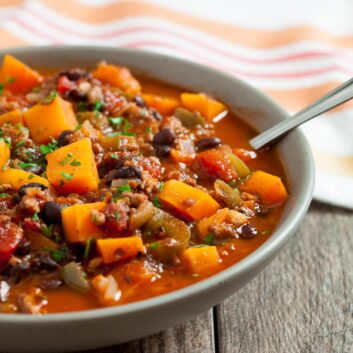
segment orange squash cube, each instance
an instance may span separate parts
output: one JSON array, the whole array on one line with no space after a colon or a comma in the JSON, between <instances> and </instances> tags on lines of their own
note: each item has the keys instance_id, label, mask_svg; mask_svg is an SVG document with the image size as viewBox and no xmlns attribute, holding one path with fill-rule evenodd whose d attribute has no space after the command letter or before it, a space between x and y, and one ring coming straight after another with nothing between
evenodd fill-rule
<instances>
[{"instance_id":1,"label":"orange squash cube","mask_svg":"<svg viewBox=\"0 0 353 353\"><path fill-rule=\"evenodd\" d=\"M10 158L10 150L8 146L4 140L2 139L0 139L0 170L4 170L3 169L6 165L8 162Z\"/></svg>"},{"instance_id":2,"label":"orange squash cube","mask_svg":"<svg viewBox=\"0 0 353 353\"><path fill-rule=\"evenodd\" d=\"M283 183L280 178L274 175L258 170L253 173L245 182L240 188L244 191L254 194L258 195L265 206L270 207L274 207L279 205L285 202L288 197L287 191Z\"/></svg>"},{"instance_id":3,"label":"orange squash cube","mask_svg":"<svg viewBox=\"0 0 353 353\"><path fill-rule=\"evenodd\" d=\"M50 184L47 179L28 172L20 169L14 169L10 168L0 172L0 184L7 184L11 185L14 189L18 189L23 185L30 183L40 183L48 187L49 189L50 185Z\"/></svg>"},{"instance_id":4,"label":"orange squash cube","mask_svg":"<svg viewBox=\"0 0 353 353\"><path fill-rule=\"evenodd\" d=\"M181 93L181 99L182 105L186 108L190 110L199 112L203 116L209 121L210 121L219 114L226 110L226 108L224 104L218 101L213 99L202 93Z\"/></svg>"},{"instance_id":5,"label":"orange squash cube","mask_svg":"<svg viewBox=\"0 0 353 353\"><path fill-rule=\"evenodd\" d=\"M8 123L13 125L20 124L18 123L23 124L23 116L22 112L18 109L0 115L0 126L6 123Z\"/></svg>"},{"instance_id":6,"label":"orange squash cube","mask_svg":"<svg viewBox=\"0 0 353 353\"><path fill-rule=\"evenodd\" d=\"M164 183L163 189L159 192L158 196L161 202L166 205L174 208L180 213L193 220L199 220L215 213L220 207L220 206L210 195L203 191L177 180L170 180Z\"/></svg>"},{"instance_id":7,"label":"orange squash cube","mask_svg":"<svg viewBox=\"0 0 353 353\"><path fill-rule=\"evenodd\" d=\"M140 83L134 78L129 70L125 67L114 65L108 64L103 62L98 65L97 69L92 72L93 77L103 82L119 88L128 93L136 94L140 93L141 89Z\"/></svg>"},{"instance_id":8,"label":"orange squash cube","mask_svg":"<svg viewBox=\"0 0 353 353\"><path fill-rule=\"evenodd\" d=\"M97 240L97 247L98 251L102 257L103 262L107 264L126 259L135 257L139 252L144 253L145 249L141 238L136 236L131 237L117 238L101 239Z\"/></svg>"},{"instance_id":9,"label":"orange squash cube","mask_svg":"<svg viewBox=\"0 0 353 353\"><path fill-rule=\"evenodd\" d=\"M78 124L71 103L64 100L59 96L56 96L49 104L39 103L23 113L24 120L30 131L32 139L38 144L46 144L50 142L51 138L57 138L62 131L67 130L74 130Z\"/></svg>"},{"instance_id":10,"label":"orange squash cube","mask_svg":"<svg viewBox=\"0 0 353 353\"><path fill-rule=\"evenodd\" d=\"M27 92L39 84L43 81L43 77L36 71L32 69L25 64L14 57L10 55L5 55L3 59L2 66L0 72L0 83L4 84L6 89L16 94L23 93Z\"/></svg>"},{"instance_id":11,"label":"orange squash cube","mask_svg":"<svg viewBox=\"0 0 353 353\"><path fill-rule=\"evenodd\" d=\"M50 182L59 192L64 194L73 193L83 194L89 191L93 191L97 190L99 181L98 173L92 149L91 141L88 137L60 148L49 154L46 157L48 163L47 168L47 177Z\"/></svg>"},{"instance_id":12,"label":"orange squash cube","mask_svg":"<svg viewBox=\"0 0 353 353\"><path fill-rule=\"evenodd\" d=\"M99 210L103 208L105 204L104 202L95 202L97 203L80 204L74 205L69 207L62 210L62 221L65 237L66 240L71 243L83 243L93 238L101 238L104 234L103 230L96 226L92 221L91 211L94 209Z\"/></svg>"},{"instance_id":13,"label":"orange squash cube","mask_svg":"<svg viewBox=\"0 0 353 353\"><path fill-rule=\"evenodd\" d=\"M185 250L182 254L181 258L184 265L189 272L197 274L210 274L214 272L219 269L220 263L220 258L218 254L216 246L203 246L201 247L192 247Z\"/></svg>"},{"instance_id":14,"label":"orange squash cube","mask_svg":"<svg viewBox=\"0 0 353 353\"><path fill-rule=\"evenodd\" d=\"M158 110L158 112L165 116L173 114L175 110L179 105L179 101L175 99L167 97L162 97L157 95L151 94L142 94L142 96L147 105L154 108Z\"/></svg>"}]
</instances>

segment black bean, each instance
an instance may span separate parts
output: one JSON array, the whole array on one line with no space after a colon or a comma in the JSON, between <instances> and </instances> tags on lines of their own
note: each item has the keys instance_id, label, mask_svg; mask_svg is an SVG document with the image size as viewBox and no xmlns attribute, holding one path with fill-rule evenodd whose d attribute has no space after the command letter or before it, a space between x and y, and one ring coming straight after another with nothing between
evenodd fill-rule
<instances>
[{"instance_id":1,"label":"black bean","mask_svg":"<svg viewBox=\"0 0 353 353\"><path fill-rule=\"evenodd\" d=\"M133 99L133 103L134 101L137 105L138 106L142 108L145 108L146 106L145 102L142 96L137 96L139 95L135 96Z\"/></svg>"},{"instance_id":2,"label":"black bean","mask_svg":"<svg viewBox=\"0 0 353 353\"><path fill-rule=\"evenodd\" d=\"M156 145L155 147L156 155L159 157L166 157L170 155L171 151L171 147L166 145Z\"/></svg>"},{"instance_id":3,"label":"black bean","mask_svg":"<svg viewBox=\"0 0 353 353\"><path fill-rule=\"evenodd\" d=\"M141 171L138 167L132 166L126 166L111 171L106 175L105 180L106 182L110 182L115 179L141 179Z\"/></svg>"},{"instance_id":4,"label":"black bean","mask_svg":"<svg viewBox=\"0 0 353 353\"><path fill-rule=\"evenodd\" d=\"M253 226L248 223L245 224L237 228L237 232L241 238L248 239L250 239L256 236L258 233L257 229Z\"/></svg>"},{"instance_id":5,"label":"black bean","mask_svg":"<svg viewBox=\"0 0 353 353\"><path fill-rule=\"evenodd\" d=\"M217 137L211 137L207 138L204 138L200 140L197 141L195 145L196 145L197 150L199 150L200 151L209 149L214 148L221 144L223 142Z\"/></svg>"},{"instance_id":6,"label":"black bean","mask_svg":"<svg viewBox=\"0 0 353 353\"><path fill-rule=\"evenodd\" d=\"M29 188L39 188L43 191L47 189L47 186L44 185L40 183L28 183L21 186L18 191L19 196L22 197L26 194L26 189Z\"/></svg>"},{"instance_id":7,"label":"black bean","mask_svg":"<svg viewBox=\"0 0 353 353\"><path fill-rule=\"evenodd\" d=\"M25 238L23 237L19 243L19 244L15 252L15 255L20 256L24 256L29 254L31 250L31 242Z\"/></svg>"},{"instance_id":8,"label":"black bean","mask_svg":"<svg viewBox=\"0 0 353 353\"><path fill-rule=\"evenodd\" d=\"M26 171L33 174L40 175L45 171L43 170L45 170L43 166L39 165L33 165L31 166L30 166L24 169Z\"/></svg>"},{"instance_id":9,"label":"black bean","mask_svg":"<svg viewBox=\"0 0 353 353\"><path fill-rule=\"evenodd\" d=\"M88 73L87 71L80 69L73 69L69 70L61 71L59 74L59 76L65 76L71 81L77 81L82 78L87 77Z\"/></svg>"},{"instance_id":10,"label":"black bean","mask_svg":"<svg viewBox=\"0 0 353 353\"><path fill-rule=\"evenodd\" d=\"M18 283L21 279L25 277L29 274L31 269L31 265L27 258L23 258L25 259L20 259L12 265L8 265L4 272L5 277L11 279L14 283Z\"/></svg>"},{"instance_id":11,"label":"black bean","mask_svg":"<svg viewBox=\"0 0 353 353\"><path fill-rule=\"evenodd\" d=\"M46 202L43 208L43 219L46 223L51 224L58 224L62 223L62 215L61 213L65 205L57 203L53 201L49 201L47 202Z\"/></svg>"},{"instance_id":12,"label":"black bean","mask_svg":"<svg viewBox=\"0 0 353 353\"><path fill-rule=\"evenodd\" d=\"M59 278L45 278L40 282L39 287L43 290L54 290L58 288L63 284L63 280Z\"/></svg>"},{"instance_id":13,"label":"black bean","mask_svg":"<svg viewBox=\"0 0 353 353\"><path fill-rule=\"evenodd\" d=\"M34 268L34 270L54 270L58 268L59 267L58 263L53 260L48 252L43 252L39 254L33 259L32 264Z\"/></svg>"},{"instance_id":14,"label":"black bean","mask_svg":"<svg viewBox=\"0 0 353 353\"><path fill-rule=\"evenodd\" d=\"M176 137L175 135L170 129L167 128L163 129L153 136L153 144L160 145L172 145L175 143Z\"/></svg>"},{"instance_id":15,"label":"black bean","mask_svg":"<svg viewBox=\"0 0 353 353\"><path fill-rule=\"evenodd\" d=\"M254 209L255 213L258 215L263 217L267 215L268 214L270 210L261 204L256 203Z\"/></svg>"},{"instance_id":16,"label":"black bean","mask_svg":"<svg viewBox=\"0 0 353 353\"><path fill-rule=\"evenodd\" d=\"M163 116L155 109L154 108L150 108L150 109L152 116L156 119L154 120L161 121L163 120Z\"/></svg>"},{"instance_id":17,"label":"black bean","mask_svg":"<svg viewBox=\"0 0 353 353\"><path fill-rule=\"evenodd\" d=\"M79 90L75 88L72 88L67 94L68 98L73 101L75 102L79 102L85 99L85 96L81 94Z\"/></svg>"},{"instance_id":18,"label":"black bean","mask_svg":"<svg viewBox=\"0 0 353 353\"><path fill-rule=\"evenodd\" d=\"M61 132L58 137L58 146L61 147L68 145L70 142L70 135L71 135L75 132L71 130L65 130Z\"/></svg>"}]
</instances>

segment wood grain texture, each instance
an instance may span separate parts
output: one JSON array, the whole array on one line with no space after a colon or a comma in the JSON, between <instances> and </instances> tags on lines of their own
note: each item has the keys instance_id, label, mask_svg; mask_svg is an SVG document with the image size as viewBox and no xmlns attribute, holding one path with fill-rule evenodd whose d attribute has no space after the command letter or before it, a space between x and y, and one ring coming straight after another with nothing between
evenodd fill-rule
<instances>
[{"instance_id":1,"label":"wood grain texture","mask_svg":"<svg viewBox=\"0 0 353 353\"><path fill-rule=\"evenodd\" d=\"M164 331L139 340L134 341L113 347L91 351L89 353L192 353L214 353L215 351L213 319L213 313L211 309L194 319Z\"/></svg>"},{"instance_id":2,"label":"wood grain texture","mask_svg":"<svg viewBox=\"0 0 353 353\"><path fill-rule=\"evenodd\" d=\"M299 231L270 266L253 281L218 307L216 313L218 333L218 351L222 353L248 353L297 352L330 353L339 352L346 353L353 352L353 213L342 209L314 203Z\"/></svg>"}]
</instances>

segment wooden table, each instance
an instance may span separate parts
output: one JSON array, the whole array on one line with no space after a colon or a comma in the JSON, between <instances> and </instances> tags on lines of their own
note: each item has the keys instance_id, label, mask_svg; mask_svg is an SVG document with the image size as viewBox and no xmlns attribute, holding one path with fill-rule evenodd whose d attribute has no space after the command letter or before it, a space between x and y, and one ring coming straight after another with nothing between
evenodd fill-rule
<instances>
[{"instance_id":1,"label":"wooden table","mask_svg":"<svg viewBox=\"0 0 353 353\"><path fill-rule=\"evenodd\" d=\"M216 307L190 321L149 337L117 346L91 351L95 353L160 353L209 353L213 352L230 353L287 353L296 352L331 353L335 352L346 353L353 353L353 212L325 205L314 202L299 231L288 243L277 258L257 277L241 290Z\"/></svg>"}]
</instances>

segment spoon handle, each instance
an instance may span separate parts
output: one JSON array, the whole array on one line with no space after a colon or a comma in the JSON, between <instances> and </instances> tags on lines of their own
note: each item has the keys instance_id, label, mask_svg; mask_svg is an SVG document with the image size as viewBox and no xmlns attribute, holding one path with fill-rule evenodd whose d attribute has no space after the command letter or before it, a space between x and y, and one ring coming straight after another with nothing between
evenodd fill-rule
<instances>
[{"instance_id":1,"label":"spoon handle","mask_svg":"<svg viewBox=\"0 0 353 353\"><path fill-rule=\"evenodd\" d=\"M324 96L307 107L297 113L290 118L279 123L270 128L249 141L250 145L256 150L264 146L273 141L305 122L310 120L315 117L353 98L353 78L352 78L328 93Z\"/></svg>"}]
</instances>

